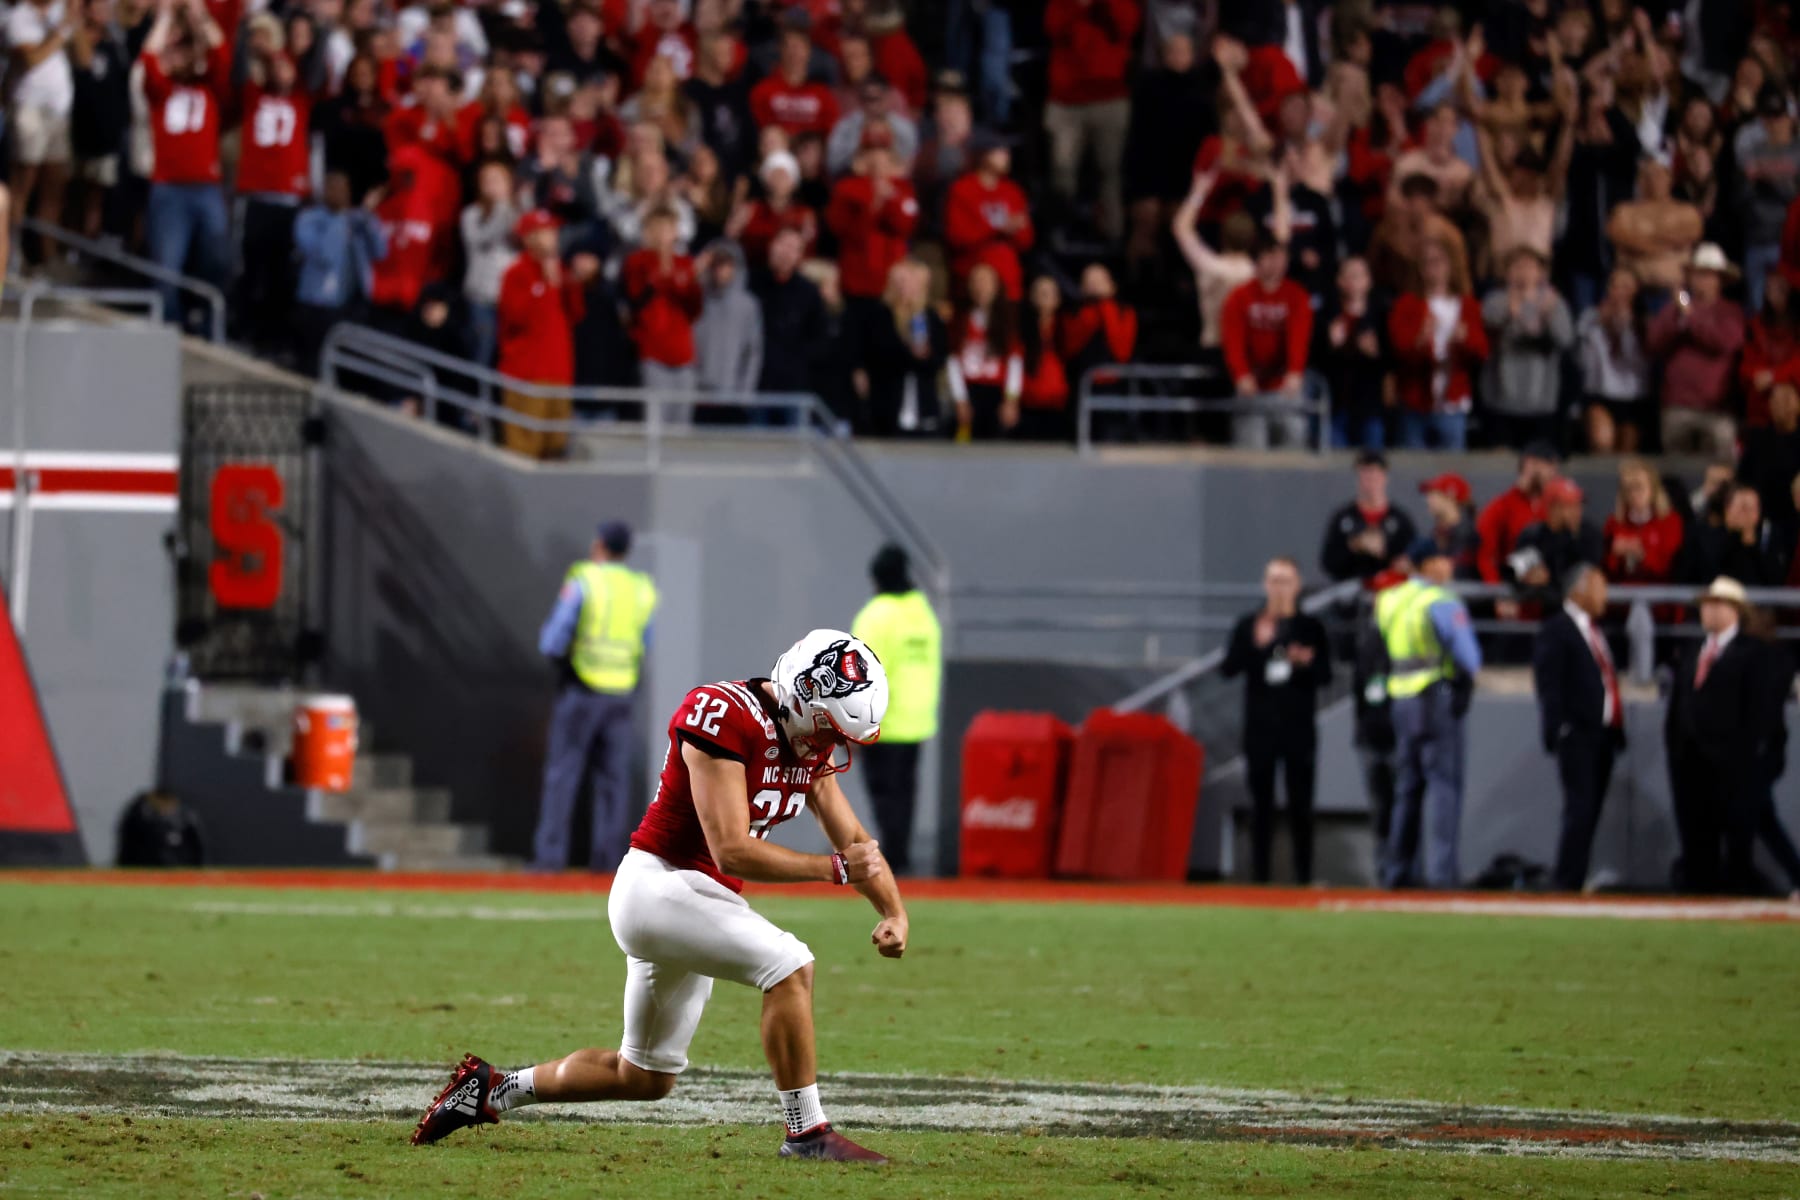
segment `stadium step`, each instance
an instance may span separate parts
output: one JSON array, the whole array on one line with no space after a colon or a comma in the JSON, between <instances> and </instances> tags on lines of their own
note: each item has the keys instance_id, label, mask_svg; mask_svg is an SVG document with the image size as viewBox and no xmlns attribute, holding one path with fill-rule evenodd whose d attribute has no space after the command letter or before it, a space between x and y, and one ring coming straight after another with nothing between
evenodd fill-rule
<instances>
[{"instance_id":1,"label":"stadium step","mask_svg":"<svg viewBox=\"0 0 1800 1200\"><path fill-rule=\"evenodd\" d=\"M482 854L487 848L486 829L449 823L381 822L356 820L347 826L347 842L352 853L380 858L390 855L453 856Z\"/></svg>"},{"instance_id":2,"label":"stadium step","mask_svg":"<svg viewBox=\"0 0 1800 1200\"><path fill-rule=\"evenodd\" d=\"M347 792L339 793L311 790L308 795L308 817L316 821L343 823L360 821L390 824L413 822L428 823L447 823L450 817L451 797L447 790L404 787L359 787Z\"/></svg>"}]
</instances>

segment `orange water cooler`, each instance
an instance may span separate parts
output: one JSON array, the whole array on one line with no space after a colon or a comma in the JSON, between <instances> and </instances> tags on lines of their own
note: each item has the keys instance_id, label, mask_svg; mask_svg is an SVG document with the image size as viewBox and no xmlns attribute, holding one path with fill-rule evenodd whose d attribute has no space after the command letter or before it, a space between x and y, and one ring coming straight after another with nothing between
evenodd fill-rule
<instances>
[{"instance_id":1,"label":"orange water cooler","mask_svg":"<svg viewBox=\"0 0 1800 1200\"><path fill-rule=\"evenodd\" d=\"M300 787L335 792L348 791L352 784L354 763L358 742L358 717L353 697L339 695L313 695L302 697L296 705L291 759L295 784Z\"/></svg>"}]
</instances>

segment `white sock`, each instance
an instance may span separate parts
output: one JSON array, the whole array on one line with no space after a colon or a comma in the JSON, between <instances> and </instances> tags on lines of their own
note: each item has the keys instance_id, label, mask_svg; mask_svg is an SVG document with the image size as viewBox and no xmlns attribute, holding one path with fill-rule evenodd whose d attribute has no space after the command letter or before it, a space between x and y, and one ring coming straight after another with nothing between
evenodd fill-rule
<instances>
[{"instance_id":1,"label":"white sock","mask_svg":"<svg viewBox=\"0 0 1800 1200\"><path fill-rule=\"evenodd\" d=\"M789 1136L796 1136L826 1123L816 1083L799 1089L778 1091Z\"/></svg>"},{"instance_id":2,"label":"white sock","mask_svg":"<svg viewBox=\"0 0 1800 1200\"><path fill-rule=\"evenodd\" d=\"M489 1104L497 1112L504 1112L513 1108L535 1103L534 1067L527 1067L505 1073L500 1082L490 1091Z\"/></svg>"}]
</instances>

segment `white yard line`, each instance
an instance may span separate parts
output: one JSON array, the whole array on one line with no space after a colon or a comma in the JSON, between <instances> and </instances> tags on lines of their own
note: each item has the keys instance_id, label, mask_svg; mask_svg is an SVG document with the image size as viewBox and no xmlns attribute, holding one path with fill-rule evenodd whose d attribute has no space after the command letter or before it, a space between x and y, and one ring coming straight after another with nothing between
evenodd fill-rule
<instances>
[{"instance_id":1,"label":"white yard line","mask_svg":"<svg viewBox=\"0 0 1800 1200\"><path fill-rule=\"evenodd\" d=\"M1558 900L1498 897L1491 898L1448 896L1439 898L1382 896L1365 899L1334 899L1320 901L1318 911L1446 914L1463 915L1617 919L1659 921L1716 920L1769 920L1800 921L1800 904L1779 901L1591 900Z\"/></svg>"},{"instance_id":2,"label":"white yard line","mask_svg":"<svg viewBox=\"0 0 1800 1200\"><path fill-rule=\"evenodd\" d=\"M1800 1164L1800 1125L1713 1122L1689 1117L1445 1105L1421 1101L1344 1099L1230 1088L1092 1084L878 1075L837 1075L821 1080L832 1117L847 1128L930 1130L964 1134L1037 1132L1066 1136L1132 1136L1334 1144L1363 1141L1424 1150L1643 1159L1727 1159ZM0 1051L0 1113L109 1113L201 1118L384 1119L409 1124L447 1076L445 1067L347 1061L82 1055ZM761 1071L695 1069L670 1098L650 1105L543 1106L526 1111L525 1118L632 1124L776 1124L771 1085Z\"/></svg>"}]
</instances>

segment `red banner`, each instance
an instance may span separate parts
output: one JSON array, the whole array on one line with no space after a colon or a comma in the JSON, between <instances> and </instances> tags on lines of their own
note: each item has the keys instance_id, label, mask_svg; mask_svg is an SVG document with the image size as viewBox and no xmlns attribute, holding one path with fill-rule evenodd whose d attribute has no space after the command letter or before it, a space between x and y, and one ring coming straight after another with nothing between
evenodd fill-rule
<instances>
[{"instance_id":1,"label":"red banner","mask_svg":"<svg viewBox=\"0 0 1800 1200\"><path fill-rule=\"evenodd\" d=\"M37 696L2 593L0 591L0 834L74 834L76 826Z\"/></svg>"}]
</instances>

